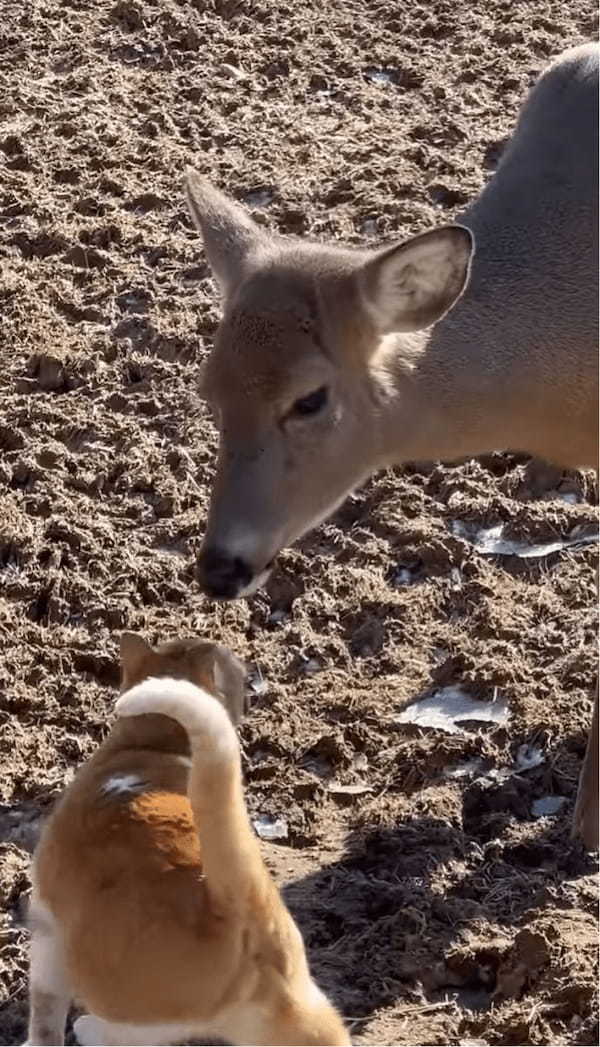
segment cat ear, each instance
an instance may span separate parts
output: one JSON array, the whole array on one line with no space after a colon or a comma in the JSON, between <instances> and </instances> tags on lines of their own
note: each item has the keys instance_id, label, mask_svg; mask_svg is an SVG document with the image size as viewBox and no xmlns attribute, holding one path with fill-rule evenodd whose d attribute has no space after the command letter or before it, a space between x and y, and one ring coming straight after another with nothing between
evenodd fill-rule
<instances>
[{"instance_id":1,"label":"cat ear","mask_svg":"<svg viewBox=\"0 0 600 1047\"><path fill-rule=\"evenodd\" d=\"M215 682L219 692L225 696L229 703L232 719L237 723L247 711L247 674L244 663L225 647L219 646L215 652Z\"/></svg>"},{"instance_id":2,"label":"cat ear","mask_svg":"<svg viewBox=\"0 0 600 1047\"><path fill-rule=\"evenodd\" d=\"M154 652L151 646L141 635L126 631L120 637L121 680L128 685L133 681L144 677L143 668L146 661Z\"/></svg>"},{"instance_id":3,"label":"cat ear","mask_svg":"<svg viewBox=\"0 0 600 1047\"><path fill-rule=\"evenodd\" d=\"M205 662L206 686L214 695L218 697L226 708L232 721L236 724L241 720L246 710L246 680L247 674L244 664L226 647L219 644L213 644Z\"/></svg>"}]
</instances>

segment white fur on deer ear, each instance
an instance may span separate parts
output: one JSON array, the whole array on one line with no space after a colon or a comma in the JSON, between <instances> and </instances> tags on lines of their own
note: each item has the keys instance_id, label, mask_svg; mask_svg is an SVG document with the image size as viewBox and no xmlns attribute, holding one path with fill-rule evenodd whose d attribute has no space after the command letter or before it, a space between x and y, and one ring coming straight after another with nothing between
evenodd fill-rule
<instances>
[{"instance_id":1,"label":"white fur on deer ear","mask_svg":"<svg viewBox=\"0 0 600 1047\"><path fill-rule=\"evenodd\" d=\"M366 307L373 321L382 334L420 330L436 322L450 310L467 286L474 249L474 237L465 226L449 225L420 235L402 244L377 251L359 272L359 282Z\"/></svg>"},{"instance_id":2,"label":"white fur on deer ear","mask_svg":"<svg viewBox=\"0 0 600 1047\"><path fill-rule=\"evenodd\" d=\"M250 252L264 241L264 234L242 206L215 188L192 168L187 168L185 178L185 185L188 207L193 221L202 237L209 264L223 294L228 296L242 277L244 261Z\"/></svg>"}]
</instances>

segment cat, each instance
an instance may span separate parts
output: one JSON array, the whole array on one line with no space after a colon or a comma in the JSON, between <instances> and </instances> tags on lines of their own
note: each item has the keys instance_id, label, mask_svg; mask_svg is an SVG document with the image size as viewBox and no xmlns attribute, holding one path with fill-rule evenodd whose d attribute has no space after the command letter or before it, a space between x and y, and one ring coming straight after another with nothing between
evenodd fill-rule
<instances>
[{"instance_id":1,"label":"cat","mask_svg":"<svg viewBox=\"0 0 600 1047\"><path fill-rule=\"evenodd\" d=\"M63 1045L67 1012L73 999L91 1011L73 1024L80 1045L172 1044L199 1037L218 1037L240 1045L343 1045L351 1043L341 1017L310 976L302 937L263 862L244 802L239 745L235 728L244 711L245 675L242 665L224 646L201 640L171 641L154 648L138 635L126 632L121 639L122 690L116 705L117 719L109 735L67 788L45 826L33 862L29 1045Z\"/></svg>"}]
</instances>

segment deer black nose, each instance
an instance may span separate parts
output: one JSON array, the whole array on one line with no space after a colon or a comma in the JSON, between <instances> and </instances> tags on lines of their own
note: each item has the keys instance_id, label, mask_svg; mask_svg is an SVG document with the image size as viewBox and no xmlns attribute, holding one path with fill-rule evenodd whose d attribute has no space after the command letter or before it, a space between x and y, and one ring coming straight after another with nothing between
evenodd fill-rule
<instances>
[{"instance_id":1,"label":"deer black nose","mask_svg":"<svg viewBox=\"0 0 600 1047\"><path fill-rule=\"evenodd\" d=\"M205 593L215 599L234 599L248 586L254 576L251 568L241 557L232 556L217 548L208 548L201 551L198 561L198 580Z\"/></svg>"}]
</instances>

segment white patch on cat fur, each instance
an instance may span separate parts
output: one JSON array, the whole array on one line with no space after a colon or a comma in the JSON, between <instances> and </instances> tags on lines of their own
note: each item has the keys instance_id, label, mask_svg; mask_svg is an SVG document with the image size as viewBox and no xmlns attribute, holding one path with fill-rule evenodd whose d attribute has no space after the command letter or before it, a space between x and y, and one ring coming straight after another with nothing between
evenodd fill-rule
<instances>
[{"instance_id":1,"label":"white patch on cat fur","mask_svg":"<svg viewBox=\"0 0 600 1047\"><path fill-rule=\"evenodd\" d=\"M103 795L123 795L129 793L136 793L142 791L148 785L138 775L132 774L116 774L109 777L102 785L100 790Z\"/></svg>"}]
</instances>

